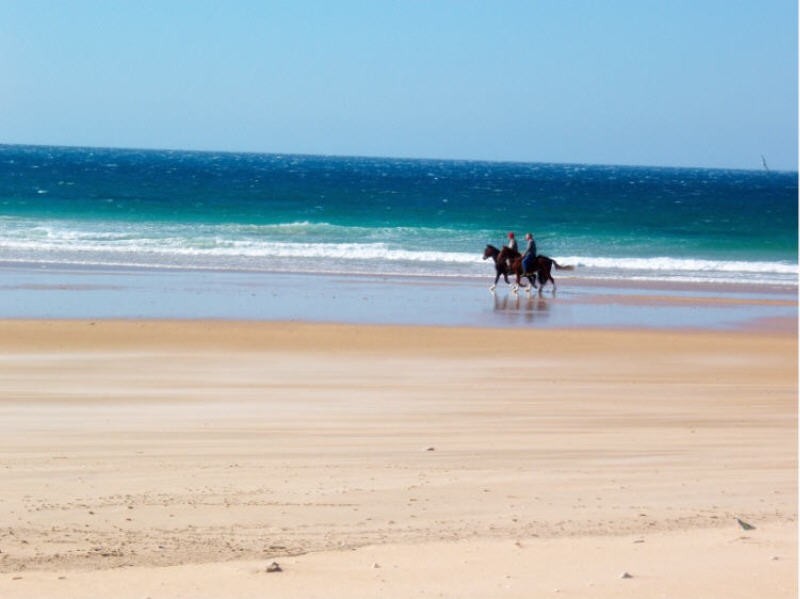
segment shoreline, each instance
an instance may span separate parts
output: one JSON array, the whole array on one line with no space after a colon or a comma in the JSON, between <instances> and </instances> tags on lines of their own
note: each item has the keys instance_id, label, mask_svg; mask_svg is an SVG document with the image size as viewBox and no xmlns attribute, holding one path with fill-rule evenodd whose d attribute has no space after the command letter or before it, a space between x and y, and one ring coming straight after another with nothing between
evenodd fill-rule
<instances>
[{"instance_id":1,"label":"shoreline","mask_svg":"<svg viewBox=\"0 0 800 599\"><path fill-rule=\"evenodd\" d=\"M183 265L170 267L165 266L47 262L12 261L0 260L0 270L31 272L42 274L46 272L55 273L66 271L80 273L117 274L164 274L169 273L205 275L224 274L259 276L287 276L345 278L377 280L388 279L404 281L410 284L428 281L456 281L465 279L472 282L489 281L495 276L488 262L485 274L448 274L381 272L372 273L357 271L298 271L265 268L257 269L200 266L195 268ZM560 272L554 268L554 278L583 287L634 288L688 292L777 293L797 293L800 288L800 278L792 283L732 280L720 281L692 280L677 278L673 280L633 276L621 277L586 276L570 271Z\"/></svg>"},{"instance_id":2,"label":"shoreline","mask_svg":"<svg viewBox=\"0 0 800 599\"><path fill-rule=\"evenodd\" d=\"M549 285L542 295L513 292L502 283L495 293L489 293L490 276L483 280L434 277L253 273L218 271L193 271L33 269L4 269L5 280L0 297L0 319L172 319L327 322L493 328L563 328L630 328L748 330L768 322L770 328L797 329L797 289L768 287L761 289L740 285L678 285L636 281L602 282L570 278L559 279L556 294Z\"/></svg>"}]
</instances>

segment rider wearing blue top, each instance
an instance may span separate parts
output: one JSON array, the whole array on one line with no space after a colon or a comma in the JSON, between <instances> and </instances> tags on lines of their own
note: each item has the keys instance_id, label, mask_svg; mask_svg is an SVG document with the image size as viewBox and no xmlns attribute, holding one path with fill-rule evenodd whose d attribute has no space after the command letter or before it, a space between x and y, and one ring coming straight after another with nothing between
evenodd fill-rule
<instances>
[{"instance_id":1,"label":"rider wearing blue top","mask_svg":"<svg viewBox=\"0 0 800 599\"><path fill-rule=\"evenodd\" d=\"M522 260L522 267L523 275L532 272L533 263L537 255L536 244L532 235L529 231L525 237L527 244Z\"/></svg>"}]
</instances>

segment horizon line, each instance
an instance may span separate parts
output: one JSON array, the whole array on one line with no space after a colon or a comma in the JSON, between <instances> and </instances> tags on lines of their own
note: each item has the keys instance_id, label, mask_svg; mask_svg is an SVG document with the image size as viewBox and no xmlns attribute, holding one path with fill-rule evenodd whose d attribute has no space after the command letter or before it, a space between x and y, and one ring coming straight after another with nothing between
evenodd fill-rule
<instances>
[{"instance_id":1,"label":"horizon line","mask_svg":"<svg viewBox=\"0 0 800 599\"><path fill-rule=\"evenodd\" d=\"M176 147L147 147L125 146L79 145L52 143L30 143L0 142L0 147L60 148L69 149L175 152L205 154L234 154L336 158L358 158L380 160L458 162L533 165L586 166L691 170L708 170L735 171L797 174L799 169L728 167L642 164L602 162L565 162L499 159L460 158L452 157L447 158L418 156L325 153L237 150L192 149ZM758 154L760 159L763 154Z\"/></svg>"}]
</instances>

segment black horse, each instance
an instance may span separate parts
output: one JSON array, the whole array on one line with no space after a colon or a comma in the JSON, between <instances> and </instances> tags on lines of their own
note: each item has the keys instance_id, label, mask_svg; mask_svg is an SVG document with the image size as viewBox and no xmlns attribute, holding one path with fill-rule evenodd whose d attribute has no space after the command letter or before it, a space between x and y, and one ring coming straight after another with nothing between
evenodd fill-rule
<instances>
[{"instance_id":1,"label":"black horse","mask_svg":"<svg viewBox=\"0 0 800 599\"><path fill-rule=\"evenodd\" d=\"M559 270L574 270L573 266L565 266L546 256L539 255L535 258L532 271L525 273L522 268L522 256L518 251L505 247L501 250L491 245L487 245L483 255L484 260L491 258L495 261L496 274L494 282L489 290L494 291L501 275L503 276L507 284L511 284L508 278L509 274L516 276L516 283L513 287L513 291L517 291L520 287L527 288L522 282L523 277L529 279L531 288L536 288L536 278L538 278L540 296L545 285L549 281L553 286L553 294L556 290L556 284L551 272L553 267Z\"/></svg>"}]
</instances>

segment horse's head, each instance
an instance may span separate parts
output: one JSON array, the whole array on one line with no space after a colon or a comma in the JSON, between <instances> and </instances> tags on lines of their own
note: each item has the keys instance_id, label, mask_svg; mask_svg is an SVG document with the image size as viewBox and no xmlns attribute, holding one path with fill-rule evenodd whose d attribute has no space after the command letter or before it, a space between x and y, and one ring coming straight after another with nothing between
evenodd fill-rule
<instances>
[{"instance_id":1,"label":"horse's head","mask_svg":"<svg viewBox=\"0 0 800 599\"><path fill-rule=\"evenodd\" d=\"M499 250L495 247L489 244L487 244L483 254L483 261L491 257L495 257L499 254Z\"/></svg>"}]
</instances>

